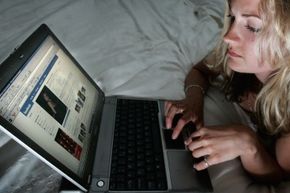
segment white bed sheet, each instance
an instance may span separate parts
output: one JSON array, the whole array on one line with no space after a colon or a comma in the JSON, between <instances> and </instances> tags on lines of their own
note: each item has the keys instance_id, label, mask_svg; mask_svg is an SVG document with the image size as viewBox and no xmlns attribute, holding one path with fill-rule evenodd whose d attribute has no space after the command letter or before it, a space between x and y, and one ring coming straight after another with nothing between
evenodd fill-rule
<instances>
[{"instance_id":1,"label":"white bed sheet","mask_svg":"<svg viewBox=\"0 0 290 193\"><path fill-rule=\"evenodd\" d=\"M134 0L29 0L0 0L0 61L4 60L13 50L18 45L42 23L46 23L52 30L76 59L104 91L106 95L124 95L170 99L179 99L184 96L183 89L184 78L191 67L205 56L214 46L219 35L220 27L219 23L222 19L224 5L223 0ZM60 176L18 145L14 143L4 134L0 132L0 192L57 192Z\"/></svg>"}]
</instances>

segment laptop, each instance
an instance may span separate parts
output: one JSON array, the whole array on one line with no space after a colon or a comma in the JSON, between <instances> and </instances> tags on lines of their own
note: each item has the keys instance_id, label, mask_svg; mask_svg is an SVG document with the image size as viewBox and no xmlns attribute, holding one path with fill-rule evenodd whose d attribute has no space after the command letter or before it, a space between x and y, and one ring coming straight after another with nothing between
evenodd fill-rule
<instances>
[{"instance_id":1,"label":"laptop","mask_svg":"<svg viewBox=\"0 0 290 193\"><path fill-rule=\"evenodd\" d=\"M176 140L171 140L172 130L164 128L163 101L151 99L120 96L105 97L104 93L72 56L52 32L46 24L42 24L0 65L0 128L7 134L55 170L76 187L77 191L88 192L211 192L212 188L206 171L196 172L193 168L193 160L191 154L184 145L185 132Z\"/></svg>"}]
</instances>

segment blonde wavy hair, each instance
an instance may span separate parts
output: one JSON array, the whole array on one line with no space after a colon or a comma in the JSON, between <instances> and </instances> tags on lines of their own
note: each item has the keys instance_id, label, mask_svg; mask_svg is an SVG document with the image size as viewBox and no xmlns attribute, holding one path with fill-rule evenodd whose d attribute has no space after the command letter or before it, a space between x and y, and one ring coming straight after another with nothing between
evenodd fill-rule
<instances>
[{"instance_id":1,"label":"blonde wavy hair","mask_svg":"<svg viewBox=\"0 0 290 193\"><path fill-rule=\"evenodd\" d=\"M259 92L256 100L255 109L259 124L265 128L270 134L285 134L290 132L290 0L260 0L259 11L263 24L262 30L258 32L257 37L258 44L255 50L254 50L258 56L262 56L263 61L268 61L276 70L268 79ZM228 31L231 24L227 16L228 16L230 8L230 2L227 1L224 22L224 26L221 39L213 53L216 63L211 67L215 70L221 73L226 83L231 82L234 73L227 65L227 58L226 54L228 45L223 42L223 38Z\"/></svg>"}]
</instances>

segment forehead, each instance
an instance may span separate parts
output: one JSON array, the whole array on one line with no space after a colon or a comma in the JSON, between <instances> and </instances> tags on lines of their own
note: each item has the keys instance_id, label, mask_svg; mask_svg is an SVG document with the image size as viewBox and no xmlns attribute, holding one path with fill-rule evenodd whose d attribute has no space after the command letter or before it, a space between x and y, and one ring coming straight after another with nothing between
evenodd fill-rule
<instances>
[{"instance_id":1,"label":"forehead","mask_svg":"<svg viewBox=\"0 0 290 193\"><path fill-rule=\"evenodd\" d=\"M230 10L235 13L238 12L236 13L246 14L250 14L259 15L259 11L258 9L260 1L261 0L229 0Z\"/></svg>"}]
</instances>

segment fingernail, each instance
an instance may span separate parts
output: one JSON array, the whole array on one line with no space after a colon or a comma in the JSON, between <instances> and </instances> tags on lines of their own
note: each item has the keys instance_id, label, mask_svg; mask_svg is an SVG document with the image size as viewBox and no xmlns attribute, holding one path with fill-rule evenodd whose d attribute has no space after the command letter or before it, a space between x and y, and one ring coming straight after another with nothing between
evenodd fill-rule
<instances>
[{"instance_id":1,"label":"fingernail","mask_svg":"<svg viewBox=\"0 0 290 193\"><path fill-rule=\"evenodd\" d=\"M168 126L170 126L167 122L166 127L167 129L171 128Z\"/></svg>"},{"instance_id":2,"label":"fingernail","mask_svg":"<svg viewBox=\"0 0 290 193\"><path fill-rule=\"evenodd\" d=\"M176 134L172 134L172 138L173 140L176 139Z\"/></svg>"}]
</instances>

